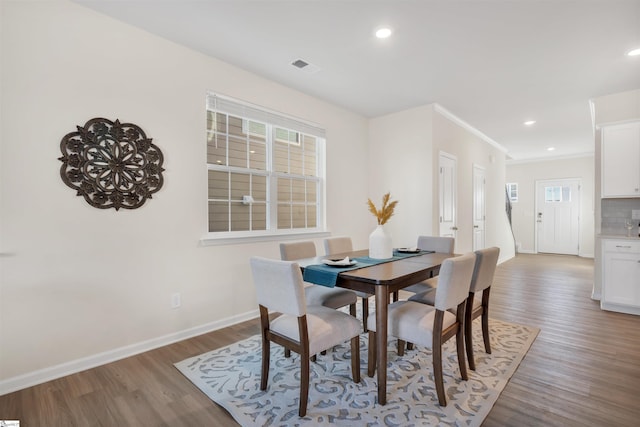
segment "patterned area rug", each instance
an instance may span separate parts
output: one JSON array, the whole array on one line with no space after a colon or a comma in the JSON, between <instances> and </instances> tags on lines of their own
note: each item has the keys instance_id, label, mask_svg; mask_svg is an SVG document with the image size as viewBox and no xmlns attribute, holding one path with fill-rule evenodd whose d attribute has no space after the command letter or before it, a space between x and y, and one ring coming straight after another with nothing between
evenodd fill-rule
<instances>
[{"instance_id":1,"label":"patterned area rug","mask_svg":"<svg viewBox=\"0 0 640 427\"><path fill-rule=\"evenodd\" d=\"M369 378L366 373L368 334L361 334L361 384L352 383L350 367L350 351L348 343L329 350L326 355L319 355L316 364L312 362L307 417L298 418L299 382L299 356L292 353L291 358L284 358L282 347L272 344L269 383L266 391L259 390L261 363L261 341L258 335L219 349L175 363L176 367L211 399L223 407L243 426L322 426L326 425L353 426L479 426L487 415L529 349L539 332L537 328L507 323L490 319L492 354L484 353L479 317L474 323L474 339L476 371L469 370L469 381L463 381L460 377L455 348L455 339L448 340L443 351L444 383L448 401L447 407L439 407L433 380L431 352L419 346L398 358L394 339L389 339L387 405L377 405L377 377Z\"/></svg>"}]
</instances>

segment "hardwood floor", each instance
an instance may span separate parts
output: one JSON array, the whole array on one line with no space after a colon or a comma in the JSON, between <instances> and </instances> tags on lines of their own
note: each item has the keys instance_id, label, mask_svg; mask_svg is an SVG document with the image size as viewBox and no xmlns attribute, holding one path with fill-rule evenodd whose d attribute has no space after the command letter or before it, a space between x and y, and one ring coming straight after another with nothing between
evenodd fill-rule
<instances>
[{"instance_id":1,"label":"hardwood floor","mask_svg":"<svg viewBox=\"0 0 640 427\"><path fill-rule=\"evenodd\" d=\"M541 331L532 347L486 419L483 426L638 426L640 421L640 317L601 311L597 302L590 299L593 277L593 260L569 256L521 255L499 266L491 293L490 317L539 327ZM92 426L228 426L237 425L225 411L210 400L175 369L173 363L258 333L260 324L257 319L129 358L0 397L0 419L21 419L21 427Z\"/></svg>"}]
</instances>

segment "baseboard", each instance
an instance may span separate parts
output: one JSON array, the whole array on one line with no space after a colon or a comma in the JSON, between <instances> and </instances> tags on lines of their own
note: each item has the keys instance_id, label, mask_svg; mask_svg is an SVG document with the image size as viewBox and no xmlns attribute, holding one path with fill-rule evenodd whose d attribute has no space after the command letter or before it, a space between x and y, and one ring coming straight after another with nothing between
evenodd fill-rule
<instances>
[{"instance_id":1,"label":"baseboard","mask_svg":"<svg viewBox=\"0 0 640 427\"><path fill-rule=\"evenodd\" d=\"M533 250L520 249L516 252L518 253L527 254L536 254L537 252Z\"/></svg>"},{"instance_id":2,"label":"baseboard","mask_svg":"<svg viewBox=\"0 0 640 427\"><path fill-rule=\"evenodd\" d=\"M106 364L167 345L220 329L258 317L258 309L252 311L188 329L108 351L28 373L0 381L0 396L6 394L82 371Z\"/></svg>"}]
</instances>

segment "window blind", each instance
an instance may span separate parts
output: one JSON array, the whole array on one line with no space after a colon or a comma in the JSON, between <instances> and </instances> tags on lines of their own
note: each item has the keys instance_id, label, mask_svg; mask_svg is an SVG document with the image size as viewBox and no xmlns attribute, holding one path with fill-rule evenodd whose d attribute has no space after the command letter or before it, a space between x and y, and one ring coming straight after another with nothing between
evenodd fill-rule
<instances>
[{"instance_id":1,"label":"window blind","mask_svg":"<svg viewBox=\"0 0 640 427\"><path fill-rule=\"evenodd\" d=\"M214 93L207 93L206 109L214 111L219 111L239 117L260 122L267 123L283 128L318 137L325 138L326 130L316 124L281 113L267 110L261 107Z\"/></svg>"}]
</instances>

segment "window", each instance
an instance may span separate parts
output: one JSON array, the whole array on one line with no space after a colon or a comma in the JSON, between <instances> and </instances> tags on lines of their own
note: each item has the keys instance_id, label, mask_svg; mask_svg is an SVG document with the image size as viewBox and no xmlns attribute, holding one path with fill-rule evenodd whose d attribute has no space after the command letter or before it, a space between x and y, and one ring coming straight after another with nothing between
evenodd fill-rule
<instances>
[{"instance_id":1,"label":"window","mask_svg":"<svg viewBox=\"0 0 640 427\"><path fill-rule=\"evenodd\" d=\"M506 186L508 196L511 202L513 203L518 201L518 184L516 183L507 183Z\"/></svg>"},{"instance_id":2,"label":"window","mask_svg":"<svg viewBox=\"0 0 640 427\"><path fill-rule=\"evenodd\" d=\"M323 129L300 120L215 94L207 94L207 160L208 182L208 232L221 237L238 237L284 233L323 231L324 202L323 197L324 175L323 163L325 142Z\"/></svg>"},{"instance_id":3,"label":"window","mask_svg":"<svg viewBox=\"0 0 640 427\"><path fill-rule=\"evenodd\" d=\"M567 186L545 186L545 203L564 202L571 202L571 187Z\"/></svg>"}]
</instances>

